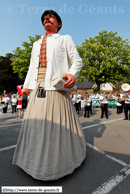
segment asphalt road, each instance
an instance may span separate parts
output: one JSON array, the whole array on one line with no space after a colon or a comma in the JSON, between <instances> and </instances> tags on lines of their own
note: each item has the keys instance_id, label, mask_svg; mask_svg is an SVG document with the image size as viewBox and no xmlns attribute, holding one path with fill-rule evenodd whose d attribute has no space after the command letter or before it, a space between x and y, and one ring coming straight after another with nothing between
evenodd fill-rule
<instances>
[{"instance_id":1,"label":"asphalt road","mask_svg":"<svg viewBox=\"0 0 130 194\"><path fill-rule=\"evenodd\" d=\"M80 120L83 128L86 140L87 152L87 156L82 165L78 168L71 174L58 180L54 181L40 181L34 179L17 166L12 165L12 160L15 147L17 143L18 136L20 131L22 119L21 121L18 117L18 111L15 115L11 113L11 108L10 106L7 114L1 114L2 110L0 108L0 187L5 186L34 186L38 187L49 186L62 186L62 194L104 194L108 193L113 194L130 194L130 121L124 120L124 113L116 114L116 108L109 108L109 119L104 118L100 120L100 108L93 108L93 114L88 118L83 118L83 108L79 115Z\"/></svg>"}]
</instances>

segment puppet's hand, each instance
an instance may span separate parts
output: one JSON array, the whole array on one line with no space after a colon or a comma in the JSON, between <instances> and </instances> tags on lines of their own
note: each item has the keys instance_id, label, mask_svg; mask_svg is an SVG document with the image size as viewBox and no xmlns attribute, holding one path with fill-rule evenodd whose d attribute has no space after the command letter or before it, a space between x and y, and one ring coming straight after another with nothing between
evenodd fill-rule
<instances>
[{"instance_id":1,"label":"puppet's hand","mask_svg":"<svg viewBox=\"0 0 130 194\"><path fill-rule=\"evenodd\" d=\"M72 88L75 84L75 77L71 74L65 74L63 77L63 79L67 79L67 81L62 85L66 88Z\"/></svg>"},{"instance_id":2,"label":"puppet's hand","mask_svg":"<svg viewBox=\"0 0 130 194\"><path fill-rule=\"evenodd\" d=\"M29 93L29 89L27 88L22 88L21 93L22 97L24 94L25 93L28 97Z\"/></svg>"}]
</instances>

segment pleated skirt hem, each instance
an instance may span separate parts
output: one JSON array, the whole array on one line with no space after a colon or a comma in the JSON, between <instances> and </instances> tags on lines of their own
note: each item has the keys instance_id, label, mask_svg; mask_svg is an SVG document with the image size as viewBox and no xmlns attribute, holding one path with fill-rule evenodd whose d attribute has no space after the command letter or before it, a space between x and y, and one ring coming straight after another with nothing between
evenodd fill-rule
<instances>
[{"instance_id":1,"label":"pleated skirt hem","mask_svg":"<svg viewBox=\"0 0 130 194\"><path fill-rule=\"evenodd\" d=\"M38 98L37 95L38 89L43 85L38 83L37 84L35 90L31 93L28 105L26 111L25 111L21 129L14 155L12 163L20 167L27 173L36 179L48 181L51 180L56 180L67 175L72 173L75 168L79 167L85 158L86 154L86 146L84 134L78 116L70 98L68 93L60 91L46 91L46 98Z\"/></svg>"},{"instance_id":2,"label":"pleated skirt hem","mask_svg":"<svg viewBox=\"0 0 130 194\"><path fill-rule=\"evenodd\" d=\"M35 179L45 181L50 181L57 180L64 177L65 176L72 174L76 168L80 167L82 163L86 157L86 153L82 159L82 161L80 161L80 163L72 169L69 170L62 174L59 174L59 176L55 177L56 176L52 177L44 177L46 176L42 177L41 176L39 177L32 173L32 170L31 172L27 170L27 169L23 167L23 165L19 163L15 163L15 161L13 164L18 166L23 170L29 175L33 177Z\"/></svg>"}]
</instances>

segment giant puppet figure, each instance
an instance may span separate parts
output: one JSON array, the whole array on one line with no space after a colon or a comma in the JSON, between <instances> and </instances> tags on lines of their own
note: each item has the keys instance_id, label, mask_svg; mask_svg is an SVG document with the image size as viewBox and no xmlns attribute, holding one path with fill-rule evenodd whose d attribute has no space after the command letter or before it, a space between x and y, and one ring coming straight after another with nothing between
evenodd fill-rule
<instances>
[{"instance_id":1,"label":"giant puppet figure","mask_svg":"<svg viewBox=\"0 0 130 194\"><path fill-rule=\"evenodd\" d=\"M68 34L64 36L57 33L62 26L62 21L58 14L54 11L50 10L46 10L42 15L41 19L45 30L46 30L46 34L33 44L29 69L23 87L32 90L27 108L24 115L22 126L17 145L13 159L13 164L17 165L23 169L27 173L36 179L48 181L49 180L55 180L72 173L75 168L79 167L86 156L86 145L83 131L76 112L71 100L68 92L59 90L53 87L52 80L53 75L58 71L64 71L65 75L64 76L67 80L64 85L65 88L72 88L75 84L75 79L82 66L82 61L78 53L75 45L72 39Z\"/></svg>"}]
</instances>

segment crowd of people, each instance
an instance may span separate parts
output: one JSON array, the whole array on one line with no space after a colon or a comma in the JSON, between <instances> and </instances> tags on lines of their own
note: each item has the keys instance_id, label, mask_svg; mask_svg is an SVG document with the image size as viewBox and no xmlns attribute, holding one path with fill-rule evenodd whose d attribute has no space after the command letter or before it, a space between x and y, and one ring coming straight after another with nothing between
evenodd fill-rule
<instances>
[{"instance_id":1,"label":"crowd of people","mask_svg":"<svg viewBox=\"0 0 130 194\"><path fill-rule=\"evenodd\" d=\"M108 94L104 91L99 94L100 93L95 93L94 95L93 91L89 91L84 94L83 93L81 94L76 91L75 90L74 94L70 93L70 95L73 105L74 105L77 112L79 114L81 110L81 101L85 102L84 103L84 117L88 117L88 119L91 113L92 115L92 102L94 99L98 99L100 103L101 113L101 120L103 117L105 112L106 119L108 119L108 104L109 100L115 100L117 114L123 113L124 111L125 115L125 119L123 120L130 120L130 90L127 92L122 91L120 92L111 92ZM18 93L16 94L14 94L10 97L6 94L2 96L0 96L0 102L2 106L2 113L7 113L8 108L8 104L11 103L12 110L12 114L17 112L18 109L19 113L19 118L20 120L23 116L24 110L26 109L29 97L28 97L25 92L23 96ZM129 115L128 113L129 111Z\"/></svg>"},{"instance_id":2,"label":"crowd of people","mask_svg":"<svg viewBox=\"0 0 130 194\"><path fill-rule=\"evenodd\" d=\"M114 100L116 105L117 113L118 114L122 113L124 110L125 115L125 119L123 120L130 120L130 90L126 92L123 91L119 92L111 92L108 94L104 91L99 94L100 93L95 93L95 94L91 91L86 92L86 94L81 94L76 91L75 92L74 94L70 93L70 96L74 106L75 106L77 113L79 114L80 109L81 111L81 101L85 102L84 103L84 117L89 117L90 114L92 114L92 102L94 99L98 99L100 104L101 112L101 120L103 117L105 112L106 119L108 119L108 106L109 100ZM128 113L129 110L129 115Z\"/></svg>"},{"instance_id":3,"label":"crowd of people","mask_svg":"<svg viewBox=\"0 0 130 194\"><path fill-rule=\"evenodd\" d=\"M21 95L17 92L18 93L11 95L13 96L10 96L6 94L2 96L0 96L0 101L2 108L2 113L7 113L9 103L11 104L12 110L12 114L17 112L18 109L19 114L19 118L20 120L23 116L25 108L26 109L28 101L28 97L25 92L23 96Z\"/></svg>"}]
</instances>

